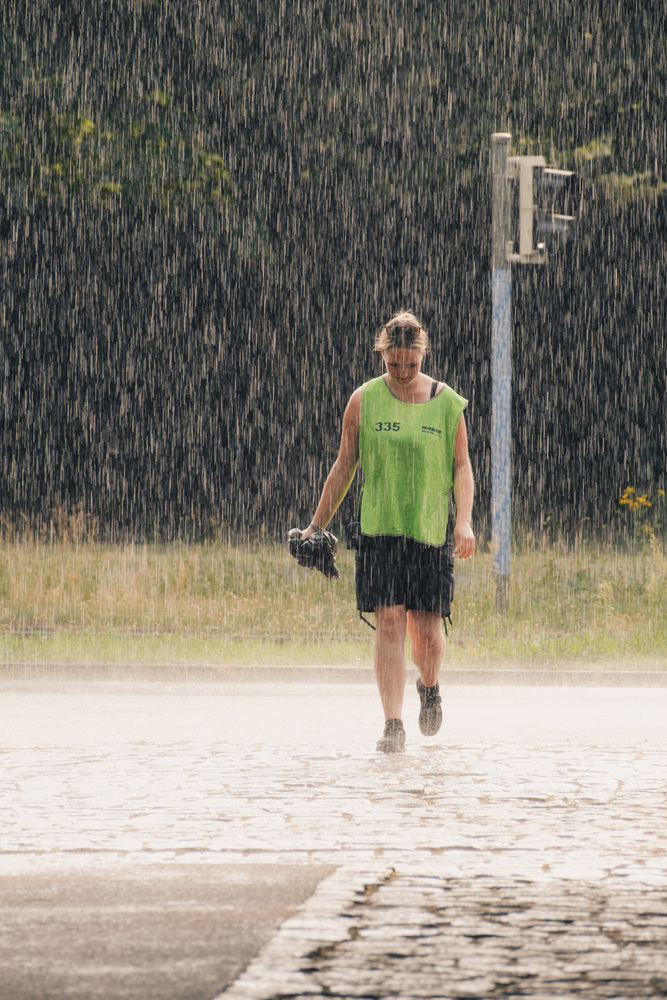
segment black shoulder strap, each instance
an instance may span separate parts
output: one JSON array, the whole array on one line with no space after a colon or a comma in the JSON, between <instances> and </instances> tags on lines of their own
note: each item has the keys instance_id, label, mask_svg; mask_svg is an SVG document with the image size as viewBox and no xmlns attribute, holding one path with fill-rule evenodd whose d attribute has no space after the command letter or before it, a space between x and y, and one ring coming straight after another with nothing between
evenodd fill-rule
<instances>
[{"instance_id":1,"label":"black shoulder strap","mask_svg":"<svg viewBox=\"0 0 667 1000\"><path fill-rule=\"evenodd\" d=\"M439 382L438 384L437 380L433 380L432 386L431 388L430 399L433 399L435 397L437 389Z\"/></svg>"}]
</instances>

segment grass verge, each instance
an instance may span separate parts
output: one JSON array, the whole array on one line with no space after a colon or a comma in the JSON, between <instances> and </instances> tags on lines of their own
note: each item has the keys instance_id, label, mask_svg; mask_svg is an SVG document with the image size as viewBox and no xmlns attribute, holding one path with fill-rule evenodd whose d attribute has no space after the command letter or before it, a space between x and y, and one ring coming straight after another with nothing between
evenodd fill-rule
<instances>
[{"instance_id":1,"label":"grass verge","mask_svg":"<svg viewBox=\"0 0 667 1000\"><path fill-rule=\"evenodd\" d=\"M270 544L236 546L223 543L127 546L63 543L45 544L8 542L0 546L0 653L1 661L46 663L203 664L371 664L374 633L361 622L354 604L353 554L342 550L338 558L342 579L332 582L298 567L282 547ZM654 538L634 553L603 545L523 547L514 554L510 613L504 618L495 614L495 592L490 553L480 553L470 562L457 565L455 602L447 658L449 666L516 666L541 668L595 665L667 669L667 557Z\"/></svg>"}]
</instances>

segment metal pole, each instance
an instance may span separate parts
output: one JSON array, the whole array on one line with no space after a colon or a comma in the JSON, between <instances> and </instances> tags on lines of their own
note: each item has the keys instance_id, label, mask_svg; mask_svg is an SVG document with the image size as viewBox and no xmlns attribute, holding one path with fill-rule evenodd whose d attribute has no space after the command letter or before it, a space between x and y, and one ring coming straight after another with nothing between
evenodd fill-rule
<instances>
[{"instance_id":1,"label":"metal pole","mask_svg":"<svg viewBox=\"0 0 667 1000\"><path fill-rule=\"evenodd\" d=\"M505 133L493 133L492 138L493 202L492 207L492 528L493 568L496 585L496 613L506 614L509 606L511 555L511 274L507 256L510 211L509 184L507 177L507 160L512 135Z\"/></svg>"}]
</instances>

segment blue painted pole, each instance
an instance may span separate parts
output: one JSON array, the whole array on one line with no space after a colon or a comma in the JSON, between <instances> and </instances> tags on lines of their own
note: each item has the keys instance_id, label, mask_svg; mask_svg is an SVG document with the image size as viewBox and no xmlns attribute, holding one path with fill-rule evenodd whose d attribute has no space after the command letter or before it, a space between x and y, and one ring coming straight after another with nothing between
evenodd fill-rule
<instances>
[{"instance_id":1,"label":"blue painted pole","mask_svg":"<svg viewBox=\"0 0 667 1000\"><path fill-rule=\"evenodd\" d=\"M492 138L493 197L492 216L492 531L493 569L496 586L496 612L505 615L509 606L511 562L511 272L507 257L510 206L507 173L507 159L510 147L511 137L509 133L493 133Z\"/></svg>"}]
</instances>

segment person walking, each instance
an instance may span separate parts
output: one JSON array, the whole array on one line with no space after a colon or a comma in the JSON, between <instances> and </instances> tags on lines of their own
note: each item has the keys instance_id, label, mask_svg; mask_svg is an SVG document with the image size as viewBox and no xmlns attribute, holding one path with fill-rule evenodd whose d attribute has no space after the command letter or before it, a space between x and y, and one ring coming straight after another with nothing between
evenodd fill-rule
<instances>
[{"instance_id":1,"label":"person walking","mask_svg":"<svg viewBox=\"0 0 667 1000\"><path fill-rule=\"evenodd\" d=\"M428 335L412 312L401 312L388 321L376 337L374 348L382 357L386 371L354 390L344 413L339 454L326 480L313 520L300 536L302 541L324 530L347 493L360 462L363 474L359 540L355 569L357 607L360 613L374 612L376 623L374 658L375 675L385 717L385 727L376 749L389 754L404 749L406 736L402 718L406 675L405 644L406 628L410 638L411 657L419 672L417 687L420 699L419 728L424 736L438 733L443 719L438 677L446 646L441 623L450 616L454 584L454 555L464 560L474 554L476 542L471 523L474 487L464 415L467 401L445 383L432 379L420 369L430 347ZM452 534L449 529L449 497L453 491L457 515Z\"/></svg>"}]
</instances>

